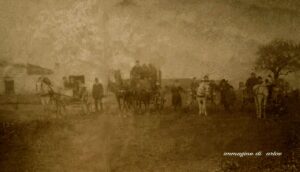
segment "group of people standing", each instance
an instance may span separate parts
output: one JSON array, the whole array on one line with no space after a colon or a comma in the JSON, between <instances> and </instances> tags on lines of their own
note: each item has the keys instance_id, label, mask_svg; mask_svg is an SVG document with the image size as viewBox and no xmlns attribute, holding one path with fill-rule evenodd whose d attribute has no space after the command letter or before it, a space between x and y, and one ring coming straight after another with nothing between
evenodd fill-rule
<instances>
[{"instance_id":1,"label":"group of people standing","mask_svg":"<svg viewBox=\"0 0 300 172\"><path fill-rule=\"evenodd\" d=\"M202 79L199 83L196 78L193 78L191 85L191 103L193 103L197 102L197 104L199 108L199 115L202 115L207 116L206 104L210 89L210 82L208 76L204 76L203 81ZM172 100L172 104L175 110L176 110L182 107L182 98L181 94L185 92L185 91L180 85L178 80L177 79L171 88Z\"/></svg>"},{"instance_id":2,"label":"group of people standing","mask_svg":"<svg viewBox=\"0 0 300 172\"><path fill-rule=\"evenodd\" d=\"M189 91L186 91L180 84L179 80L175 80L170 90L172 98L172 105L176 111L181 108L183 103L182 94L188 92L190 97L189 105L197 105L199 115L203 116L207 116L207 102L211 100L211 103L216 105L215 98L216 92L218 92L220 96L220 102L226 111L231 112L231 108L236 100L235 92L233 87L227 80L223 79L218 84L214 81L209 79L209 78L206 74L202 79L198 80L195 76L191 81ZM257 77L255 73L251 73L251 75L244 86L246 94L253 103L255 102L259 111L261 108L265 108L266 103L273 96L274 87L278 86L270 75L264 81L261 77ZM63 84L65 88L71 88L73 91L73 95L80 99L84 105L94 104L95 111L103 110L104 87L97 77L95 79L92 88L91 96L89 96L88 90L82 81L69 81L65 76L63 79ZM137 60L135 65L130 72L131 81L139 81L139 83L144 83L140 80L150 81L154 80L156 85L158 78L158 71L152 64L146 65L141 65ZM55 91L52 86L54 86L49 79L45 77L40 77L38 81L39 85L37 83L37 90L39 90L41 99L43 104L47 104L46 98L54 95ZM155 87L158 93L163 92L163 96L167 90L162 91L160 85ZM89 97L93 98L93 103L89 102ZM121 78L120 73L118 74L116 78ZM263 92L265 87L267 91ZM259 98L258 94L263 98ZM262 97L263 93L265 97Z\"/></svg>"},{"instance_id":3,"label":"group of people standing","mask_svg":"<svg viewBox=\"0 0 300 172\"><path fill-rule=\"evenodd\" d=\"M255 73L251 73L251 76L247 79L246 83L245 87L246 85L246 89L247 93L251 99L251 101L254 101L254 89L253 89L255 85L261 84L263 81L262 82L262 77L258 76L258 78ZM269 79L267 79L266 78L265 83L269 83ZM269 84L268 86L270 86Z\"/></svg>"},{"instance_id":4,"label":"group of people standing","mask_svg":"<svg viewBox=\"0 0 300 172\"><path fill-rule=\"evenodd\" d=\"M182 105L182 94L187 92L190 94L188 95L189 99L188 106L191 107L197 106L198 108L198 114L203 116L207 116L207 102L209 101L214 104L216 104L215 99L215 94L217 91L220 92L221 103L224 107L225 110L230 112L231 108L232 105L236 98L234 92L233 86L229 84L229 83L226 79L221 80L219 84L215 83L216 82L208 79L210 78L206 75L202 78L204 79L198 80L195 76L192 80L190 86L189 91L185 91L180 85L178 80L176 80L171 88L172 98L172 104L175 110L179 109Z\"/></svg>"},{"instance_id":5,"label":"group of people standing","mask_svg":"<svg viewBox=\"0 0 300 172\"><path fill-rule=\"evenodd\" d=\"M268 114L279 115L283 113L286 109L286 102L285 98L288 96L289 84L285 81L282 79L275 79L270 75L266 76L268 77L264 79L263 78L259 76L257 77L255 73L251 73L251 77L247 80L246 85L246 94L248 98L248 101L253 102L254 102L256 106L257 114L258 118L266 118L266 112L268 112Z\"/></svg>"}]
</instances>

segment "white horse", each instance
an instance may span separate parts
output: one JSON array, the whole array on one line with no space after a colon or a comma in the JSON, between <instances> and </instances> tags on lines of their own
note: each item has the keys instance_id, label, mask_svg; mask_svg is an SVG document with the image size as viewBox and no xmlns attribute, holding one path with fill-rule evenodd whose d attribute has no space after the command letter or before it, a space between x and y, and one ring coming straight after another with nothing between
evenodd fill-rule
<instances>
[{"instance_id":1,"label":"white horse","mask_svg":"<svg viewBox=\"0 0 300 172\"><path fill-rule=\"evenodd\" d=\"M267 100L269 93L268 89L266 84L262 83L260 84L258 84L253 87L254 92L254 96L256 108L256 112L257 118L266 118L266 112Z\"/></svg>"},{"instance_id":2,"label":"white horse","mask_svg":"<svg viewBox=\"0 0 300 172\"><path fill-rule=\"evenodd\" d=\"M66 112L67 98L69 98L73 95L72 94L71 90L67 90L60 87L53 87L53 92L54 92L53 96L53 100L56 110L55 108L56 113L61 115L63 111Z\"/></svg>"},{"instance_id":3,"label":"white horse","mask_svg":"<svg viewBox=\"0 0 300 172\"><path fill-rule=\"evenodd\" d=\"M53 97L54 102L56 107L56 113L62 115L62 112L66 112L67 110L67 106L74 98L72 89L68 89L60 87L55 87L53 88L55 93ZM84 115L85 114L89 114L92 110L92 108L93 100L91 96L89 96L88 92L86 89L86 87L81 87L80 89L80 93L79 97L76 97L77 100L80 104L81 109Z\"/></svg>"},{"instance_id":4,"label":"white horse","mask_svg":"<svg viewBox=\"0 0 300 172\"><path fill-rule=\"evenodd\" d=\"M206 105L208 94L209 96L209 92L210 86L209 88L209 83L207 82L202 81L199 85L197 89L197 99L199 110L199 115L202 115L207 116L207 109Z\"/></svg>"},{"instance_id":5,"label":"white horse","mask_svg":"<svg viewBox=\"0 0 300 172\"><path fill-rule=\"evenodd\" d=\"M52 91L51 87L44 82L42 77L40 77L37 82L36 85L36 91L40 99L40 101L43 107L44 111L46 111L50 109L51 99L51 91Z\"/></svg>"},{"instance_id":6,"label":"white horse","mask_svg":"<svg viewBox=\"0 0 300 172\"><path fill-rule=\"evenodd\" d=\"M59 114L61 114L62 110L66 110L66 103L65 99L63 95L70 96L71 98L71 94L69 90L65 90L60 87L56 87L49 82L51 81L44 78L45 77L40 77L37 82L36 85L36 90L39 96L41 104L42 104L44 111L48 111L51 110L51 105L54 105L56 113Z\"/></svg>"}]
</instances>

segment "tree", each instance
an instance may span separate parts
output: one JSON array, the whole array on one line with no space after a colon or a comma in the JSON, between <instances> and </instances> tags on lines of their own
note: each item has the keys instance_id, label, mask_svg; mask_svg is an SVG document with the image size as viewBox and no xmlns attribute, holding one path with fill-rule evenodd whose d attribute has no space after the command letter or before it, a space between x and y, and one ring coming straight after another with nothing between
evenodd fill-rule
<instances>
[{"instance_id":1,"label":"tree","mask_svg":"<svg viewBox=\"0 0 300 172\"><path fill-rule=\"evenodd\" d=\"M274 40L267 44L260 47L257 53L258 55L255 66L257 70L267 71L272 72L274 80L276 81L280 78L279 77L283 75L287 75L292 72L296 72L296 71L300 70L300 44L292 42L293 41L279 40Z\"/></svg>"}]
</instances>

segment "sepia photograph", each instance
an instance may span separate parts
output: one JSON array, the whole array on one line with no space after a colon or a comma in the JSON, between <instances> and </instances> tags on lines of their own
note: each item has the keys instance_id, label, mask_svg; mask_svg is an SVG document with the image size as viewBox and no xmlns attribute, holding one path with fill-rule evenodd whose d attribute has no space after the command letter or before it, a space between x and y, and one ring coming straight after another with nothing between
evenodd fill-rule
<instances>
[{"instance_id":1,"label":"sepia photograph","mask_svg":"<svg viewBox=\"0 0 300 172\"><path fill-rule=\"evenodd\" d=\"M296 172L300 170L300 0L0 0L0 172Z\"/></svg>"}]
</instances>

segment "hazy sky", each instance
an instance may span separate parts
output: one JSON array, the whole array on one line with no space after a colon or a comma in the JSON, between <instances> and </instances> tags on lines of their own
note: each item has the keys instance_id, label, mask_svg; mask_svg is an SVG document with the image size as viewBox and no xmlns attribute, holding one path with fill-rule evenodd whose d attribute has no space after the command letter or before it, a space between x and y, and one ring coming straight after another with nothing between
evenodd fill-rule
<instances>
[{"instance_id":1,"label":"hazy sky","mask_svg":"<svg viewBox=\"0 0 300 172\"><path fill-rule=\"evenodd\" d=\"M256 51L258 46L276 38L282 38L298 41L300 37L300 1L296 0L104 0L100 1L94 0L0 0L0 57L4 59L11 59L16 62L28 62L52 68L57 61L67 72L92 70L93 74L105 73L114 68L121 68L125 76L136 59L140 59L140 61L153 63L162 69L164 77L183 77L202 76L207 73L213 78L227 78L237 80L244 79L251 70Z\"/></svg>"}]
</instances>

